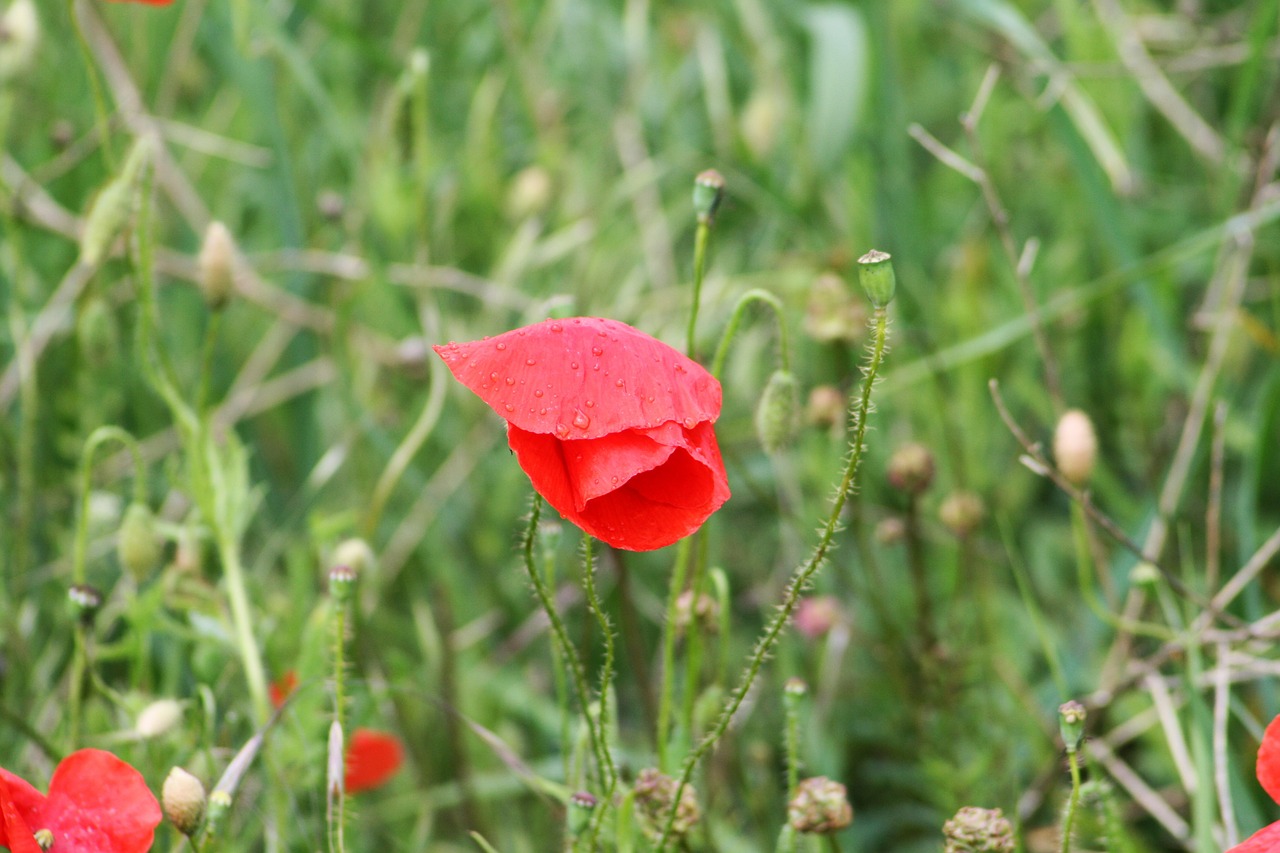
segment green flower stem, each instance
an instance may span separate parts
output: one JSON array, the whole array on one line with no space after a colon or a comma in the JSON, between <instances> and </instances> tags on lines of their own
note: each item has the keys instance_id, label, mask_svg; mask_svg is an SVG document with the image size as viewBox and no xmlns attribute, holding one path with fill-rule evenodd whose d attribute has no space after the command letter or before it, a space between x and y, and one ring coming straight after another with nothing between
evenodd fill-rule
<instances>
[{"instance_id":1,"label":"green flower stem","mask_svg":"<svg viewBox=\"0 0 1280 853\"><path fill-rule=\"evenodd\" d=\"M692 551L692 536L679 540L669 588L664 627L662 661L662 682L657 722L656 741L659 768L664 772L668 772L667 754L672 712L675 675L675 651L677 636L676 615L678 600L683 589Z\"/></svg>"},{"instance_id":2,"label":"green flower stem","mask_svg":"<svg viewBox=\"0 0 1280 853\"><path fill-rule=\"evenodd\" d=\"M789 341L782 303L775 295L765 290L756 288L743 293L737 301L728 324L723 334L712 362L711 373L718 378L722 375L730 346L739 331L746 309L754 302L761 302L771 308L777 323L779 338L779 367L783 370L789 370Z\"/></svg>"},{"instance_id":3,"label":"green flower stem","mask_svg":"<svg viewBox=\"0 0 1280 853\"><path fill-rule=\"evenodd\" d=\"M589 849L596 850L598 837L604 816L608 809L606 804L611 803L617 780L617 773L609 747L608 702L611 691L615 653L614 635L608 619L602 608L595 582L595 572L591 536L583 534L583 567L584 585L588 607L595 618L604 638L605 656L602 667L597 721L604 760L605 790L600 807L596 809L590 836Z\"/></svg>"},{"instance_id":4,"label":"green flower stem","mask_svg":"<svg viewBox=\"0 0 1280 853\"><path fill-rule=\"evenodd\" d=\"M710 222L708 217L699 217L695 235L694 260L694 276L692 302L687 332L687 341L686 352L691 358L695 358L696 334L696 328L700 305L700 297L705 271L706 252L710 231Z\"/></svg>"},{"instance_id":5,"label":"green flower stem","mask_svg":"<svg viewBox=\"0 0 1280 853\"><path fill-rule=\"evenodd\" d=\"M841 512L852 489L864 448L867 418L870 411L872 390L885 352L887 335L887 318L885 308L875 308L871 323L874 331L866 373L861 394L853 414L853 436L847 463L832 503L832 507L817 544L808 560L797 569L786 589L781 607L777 610L757 642L745 672L711 729L685 761L673 801L678 803L697 766L724 734L732 718L744 700L760 670L789 622L802 594L824 561L840 522ZM659 853L666 850L676 812L674 808L668 819L658 846Z\"/></svg>"},{"instance_id":6,"label":"green flower stem","mask_svg":"<svg viewBox=\"0 0 1280 853\"><path fill-rule=\"evenodd\" d=\"M605 734L590 712L590 695L584 668L555 606L553 597L537 569L533 551L543 498L535 493L530 516L530 520L525 532L523 550L525 566L538 598L549 619L553 636L560 647L568 666L585 718L592 750L602 775L606 773L606 768L612 769L612 762L605 745Z\"/></svg>"},{"instance_id":7,"label":"green flower stem","mask_svg":"<svg viewBox=\"0 0 1280 853\"><path fill-rule=\"evenodd\" d=\"M1077 748L1068 745L1067 752L1068 764L1072 781L1072 789L1062 827L1061 853L1070 853L1074 817L1078 806L1081 784L1081 779Z\"/></svg>"},{"instance_id":8,"label":"green flower stem","mask_svg":"<svg viewBox=\"0 0 1280 853\"><path fill-rule=\"evenodd\" d=\"M208 421L208 401L215 350L224 312L219 309L213 311L206 329L203 343L195 404L195 410L201 421Z\"/></svg>"},{"instance_id":9,"label":"green flower stem","mask_svg":"<svg viewBox=\"0 0 1280 853\"><path fill-rule=\"evenodd\" d=\"M344 733L346 732L346 707L347 703L345 678L346 670L345 654L347 602L334 600L332 604L334 608L332 623L333 627L333 668L334 690L334 711L335 719ZM329 832L331 853L341 853L345 848L344 840L345 818L345 784L337 787L334 808L329 814L330 823Z\"/></svg>"},{"instance_id":10,"label":"green flower stem","mask_svg":"<svg viewBox=\"0 0 1280 853\"><path fill-rule=\"evenodd\" d=\"M77 38L77 44L84 62L93 97L97 123L105 159L109 170L113 173L117 170L117 162L111 142L110 116L95 61L76 10L77 0L67 0L68 14L73 24Z\"/></svg>"},{"instance_id":11,"label":"green flower stem","mask_svg":"<svg viewBox=\"0 0 1280 853\"><path fill-rule=\"evenodd\" d=\"M147 496L145 463L136 439L128 432L120 427L108 425L95 429L86 440L81 456L79 476L80 490L80 501L75 538L73 548L72 585L85 584L87 575L86 563L88 532L89 504L92 481L92 463L95 452L105 442L115 440L123 444L133 457L134 469L133 499L134 503L146 503Z\"/></svg>"}]
</instances>

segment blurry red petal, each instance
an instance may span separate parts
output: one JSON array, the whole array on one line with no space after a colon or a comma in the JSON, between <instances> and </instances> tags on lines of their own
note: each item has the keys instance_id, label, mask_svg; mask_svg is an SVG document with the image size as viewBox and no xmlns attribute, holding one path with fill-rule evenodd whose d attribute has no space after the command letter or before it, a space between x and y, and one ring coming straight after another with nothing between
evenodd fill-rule
<instances>
[{"instance_id":1,"label":"blurry red petal","mask_svg":"<svg viewBox=\"0 0 1280 853\"><path fill-rule=\"evenodd\" d=\"M71 754L59 764L50 783L49 794L41 815L46 828L53 831L57 853L145 853L151 849L155 828L161 820L160 806L140 773L128 764L110 753L95 749L84 749Z\"/></svg>"},{"instance_id":2,"label":"blurry red petal","mask_svg":"<svg viewBox=\"0 0 1280 853\"><path fill-rule=\"evenodd\" d=\"M290 669L270 684L268 689L270 702L277 709L283 706L285 702L298 686L298 677L296 671Z\"/></svg>"},{"instance_id":3,"label":"blurry red petal","mask_svg":"<svg viewBox=\"0 0 1280 853\"><path fill-rule=\"evenodd\" d=\"M1280 822L1276 822L1262 829L1240 844L1227 850L1226 853L1280 853Z\"/></svg>"},{"instance_id":4,"label":"blurry red petal","mask_svg":"<svg viewBox=\"0 0 1280 853\"><path fill-rule=\"evenodd\" d=\"M456 377L510 423L528 432L550 434L562 439L590 439L628 429L653 428L670 421L689 427L718 418L721 406L721 385L704 368L669 346L625 324L601 318L572 318L563 320L549 320L482 341L434 347Z\"/></svg>"},{"instance_id":5,"label":"blurry red petal","mask_svg":"<svg viewBox=\"0 0 1280 853\"><path fill-rule=\"evenodd\" d=\"M4 846L14 853L43 853L34 838L34 830L40 827L31 828L26 818L34 818L44 798L25 781L0 768L0 846Z\"/></svg>"},{"instance_id":6,"label":"blurry red petal","mask_svg":"<svg viewBox=\"0 0 1280 853\"><path fill-rule=\"evenodd\" d=\"M346 761L345 788L348 793L354 793L379 787L388 781L399 769L403 761L403 749L398 739L388 733L365 729L358 729L353 732L347 751Z\"/></svg>"},{"instance_id":7,"label":"blurry red petal","mask_svg":"<svg viewBox=\"0 0 1280 853\"><path fill-rule=\"evenodd\" d=\"M1260 784L1274 800L1280 803L1280 716L1276 716L1266 728L1258 753L1256 773Z\"/></svg>"}]
</instances>

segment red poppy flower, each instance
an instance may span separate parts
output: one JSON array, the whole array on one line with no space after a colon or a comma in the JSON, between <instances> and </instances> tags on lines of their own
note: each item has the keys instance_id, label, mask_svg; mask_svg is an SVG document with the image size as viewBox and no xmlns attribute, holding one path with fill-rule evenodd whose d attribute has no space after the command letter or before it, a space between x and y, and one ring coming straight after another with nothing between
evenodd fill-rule
<instances>
[{"instance_id":1,"label":"red poppy flower","mask_svg":"<svg viewBox=\"0 0 1280 853\"><path fill-rule=\"evenodd\" d=\"M271 704L277 709L281 708L297 687L298 683L298 677L296 671L290 669L268 685L268 691Z\"/></svg>"},{"instance_id":2,"label":"red poppy flower","mask_svg":"<svg viewBox=\"0 0 1280 853\"><path fill-rule=\"evenodd\" d=\"M665 344L623 323L597 317L546 321L482 341L434 347L455 376L507 421L509 444L535 488L560 514L594 537L621 549L642 551L664 547L695 531L731 494L712 425L721 411L721 389L717 380L695 362Z\"/></svg>"},{"instance_id":3,"label":"red poppy flower","mask_svg":"<svg viewBox=\"0 0 1280 853\"><path fill-rule=\"evenodd\" d=\"M1273 799L1280 803L1280 716L1276 716L1266 729L1258 753L1256 772L1259 783ZM1280 820L1259 831L1242 843L1230 849L1226 853L1280 853Z\"/></svg>"},{"instance_id":4,"label":"red poppy flower","mask_svg":"<svg viewBox=\"0 0 1280 853\"><path fill-rule=\"evenodd\" d=\"M144 853L152 847L155 828L161 820L160 806L139 772L113 754L95 749L84 749L67 756L54 771L47 797L17 776L0 767L0 845L15 853L43 853L35 838L36 833L47 831L52 835L55 853Z\"/></svg>"},{"instance_id":5,"label":"red poppy flower","mask_svg":"<svg viewBox=\"0 0 1280 853\"><path fill-rule=\"evenodd\" d=\"M345 790L350 794L379 787L387 782L399 769L403 762L403 747L397 738L387 733L368 729L356 729L353 733L346 753Z\"/></svg>"}]
</instances>

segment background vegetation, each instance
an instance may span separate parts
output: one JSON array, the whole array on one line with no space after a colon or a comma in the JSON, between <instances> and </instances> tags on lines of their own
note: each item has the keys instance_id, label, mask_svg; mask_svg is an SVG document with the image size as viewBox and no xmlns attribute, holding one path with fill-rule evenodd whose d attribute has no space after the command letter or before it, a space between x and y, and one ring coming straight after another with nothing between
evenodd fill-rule
<instances>
[{"instance_id":1,"label":"background vegetation","mask_svg":"<svg viewBox=\"0 0 1280 853\"><path fill-rule=\"evenodd\" d=\"M472 850L472 829L504 853L560 846L567 793L583 786L578 705L567 696L518 548L531 493L490 410L448 380L428 345L496 333L555 314L612 316L679 346L691 298L694 174L714 166L728 186L712 235L697 349L709 357L740 294L758 286L781 299L801 389L857 390L866 322L852 261L871 246L893 253L900 287L858 489L814 593L834 597L839 613L827 632L789 633L696 784L705 818L689 849L772 850L786 816L782 684L795 676L811 685L801 722L804 772L844 781L856 813L844 850L939 850L942 823L964 804L1004 808L1027 850L1053 850L1067 791L1056 707L1069 698L1089 705L1086 777L1109 782L1088 808L1124 817L1108 849L1219 851L1275 814L1252 779L1257 737L1277 711L1274 536L1280 517L1280 250L1276 185L1280 4L1276 0L816 3L725 0L689 5L575 0L360 3L178 0L173 6L41 1L34 57L4 41L0 364L0 760L32 780L44 780L57 752L92 744L118 752L158 786L175 763L212 782L261 721L228 604L227 554L242 560L254 635L269 679L296 670L301 683L238 792L222 849L317 850L325 844L324 766L333 661L326 574L339 541L364 537L378 559L359 579L351 636L348 723L395 731L407 749L406 766L388 786L355 798L346 841L349 850ZM840 429L813 417L781 453L765 454L753 431L753 409L778 355L774 320L753 310L729 358L719 435L735 496L706 526L706 566L723 569L725 632L702 626L704 651L682 719L705 726L825 513L847 442ZM140 272L122 240L100 265L83 264L78 241L92 198L117 174L134 137L158 136L152 214L158 345L189 405L206 385L228 518L212 524L193 483L204 461L145 367ZM655 762L654 719L671 551L637 554L597 553L604 605L619 630L616 752L626 782ZM79 635L67 606L86 438L111 423L141 440L144 496L165 542L162 567L136 578L122 570L112 544L135 485L129 454L110 442L91 458L86 577L107 599L88 637L93 677L79 722L68 721ZM1045 442L1067 406L1091 415L1101 446L1090 499L1136 547L1120 542L1020 458L987 384L990 378L1031 440ZM569 628L596 673L604 647L582 603L575 529L544 542ZM199 292L197 256L209 220L226 222L245 264L218 323ZM886 482L890 455L910 441L932 449L937 475L917 498ZM136 736L136 713L161 696L185 702L182 724L153 739ZM986 512L960 537L937 513L960 490L978 496ZM1205 603L1252 560L1248 582L1217 616ZM1131 635L1118 613L1163 628ZM1087 825L1076 849L1098 849Z\"/></svg>"}]
</instances>

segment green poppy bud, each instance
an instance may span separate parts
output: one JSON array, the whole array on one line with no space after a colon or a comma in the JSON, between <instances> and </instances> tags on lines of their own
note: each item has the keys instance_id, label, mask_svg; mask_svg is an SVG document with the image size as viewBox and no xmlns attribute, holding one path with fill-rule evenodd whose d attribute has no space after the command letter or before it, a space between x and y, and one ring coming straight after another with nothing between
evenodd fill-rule
<instances>
[{"instance_id":1,"label":"green poppy bud","mask_svg":"<svg viewBox=\"0 0 1280 853\"><path fill-rule=\"evenodd\" d=\"M775 453L786 447L794 440L799 428L800 410L798 380L790 371L777 370L770 377L762 395L755 414L755 426L758 439L767 453Z\"/></svg>"},{"instance_id":2,"label":"green poppy bud","mask_svg":"<svg viewBox=\"0 0 1280 853\"><path fill-rule=\"evenodd\" d=\"M695 179L693 194L693 204L699 222L710 223L713 219L723 198L725 183L724 178L715 169L708 169L698 174Z\"/></svg>"},{"instance_id":3,"label":"green poppy bud","mask_svg":"<svg viewBox=\"0 0 1280 853\"><path fill-rule=\"evenodd\" d=\"M893 300L896 290L896 279L890 254L877 250L872 250L858 258L859 278L862 288L876 309L885 308Z\"/></svg>"},{"instance_id":4,"label":"green poppy bud","mask_svg":"<svg viewBox=\"0 0 1280 853\"><path fill-rule=\"evenodd\" d=\"M118 532L117 541L117 556L122 567L138 582L144 581L158 565L162 556L162 545L156 531L154 515L145 503L135 502L128 507Z\"/></svg>"}]
</instances>

